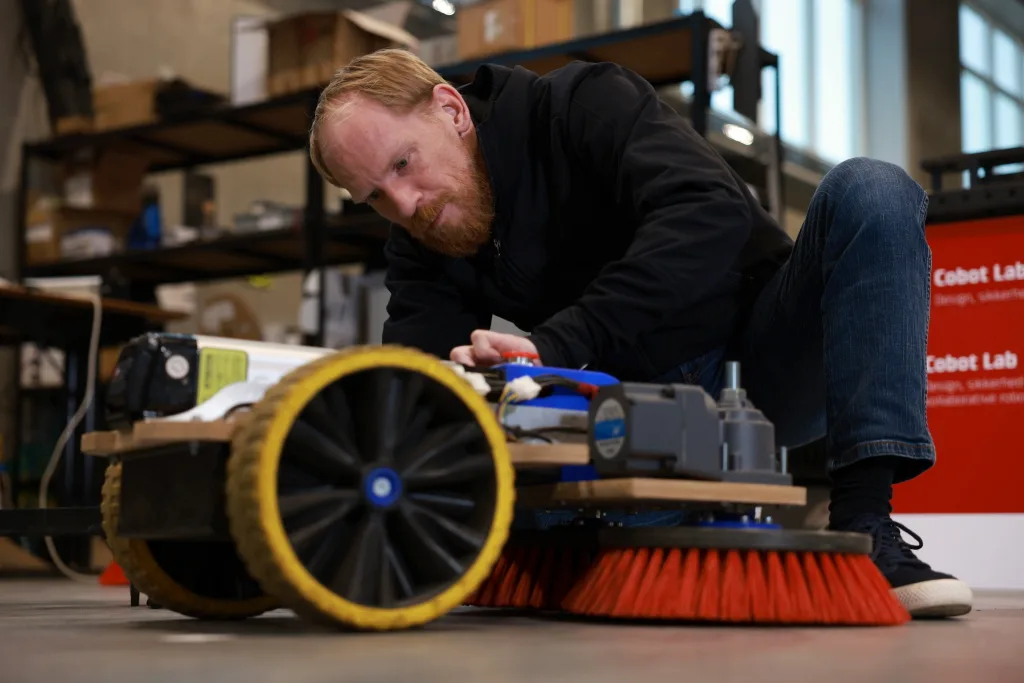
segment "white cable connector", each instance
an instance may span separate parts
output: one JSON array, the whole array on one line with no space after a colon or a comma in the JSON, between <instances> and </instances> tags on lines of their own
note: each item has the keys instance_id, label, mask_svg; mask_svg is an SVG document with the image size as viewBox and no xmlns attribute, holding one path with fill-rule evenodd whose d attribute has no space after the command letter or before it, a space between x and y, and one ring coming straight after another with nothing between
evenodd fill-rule
<instances>
[{"instance_id":1,"label":"white cable connector","mask_svg":"<svg viewBox=\"0 0 1024 683\"><path fill-rule=\"evenodd\" d=\"M464 375L476 392L482 396L486 396L490 393L491 387L482 373L468 372Z\"/></svg>"},{"instance_id":2,"label":"white cable connector","mask_svg":"<svg viewBox=\"0 0 1024 683\"><path fill-rule=\"evenodd\" d=\"M506 388L516 401L524 401L531 400L538 397L542 389L541 385L528 375L523 375L507 383Z\"/></svg>"},{"instance_id":3,"label":"white cable connector","mask_svg":"<svg viewBox=\"0 0 1024 683\"><path fill-rule=\"evenodd\" d=\"M467 381L479 395L486 396L490 393L491 387L481 373L471 372L466 369L463 365L449 361L441 361L446 365L452 369L456 374Z\"/></svg>"}]
</instances>

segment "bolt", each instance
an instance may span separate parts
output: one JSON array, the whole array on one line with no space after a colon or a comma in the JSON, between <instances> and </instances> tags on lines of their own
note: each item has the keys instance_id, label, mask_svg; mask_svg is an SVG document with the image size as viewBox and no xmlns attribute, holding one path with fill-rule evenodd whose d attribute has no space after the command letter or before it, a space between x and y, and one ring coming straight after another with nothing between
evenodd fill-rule
<instances>
[{"instance_id":1,"label":"bolt","mask_svg":"<svg viewBox=\"0 0 1024 683\"><path fill-rule=\"evenodd\" d=\"M738 362L734 361L729 361L726 365L726 388L736 390L740 389L740 366Z\"/></svg>"},{"instance_id":2,"label":"bolt","mask_svg":"<svg viewBox=\"0 0 1024 683\"><path fill-rule=\"evenodd\" d=\"M377 497L384 498L391 494L392 490L392 484L384 477L377 477L372 484L372 491Z\"/></svg>"}]
</instances>

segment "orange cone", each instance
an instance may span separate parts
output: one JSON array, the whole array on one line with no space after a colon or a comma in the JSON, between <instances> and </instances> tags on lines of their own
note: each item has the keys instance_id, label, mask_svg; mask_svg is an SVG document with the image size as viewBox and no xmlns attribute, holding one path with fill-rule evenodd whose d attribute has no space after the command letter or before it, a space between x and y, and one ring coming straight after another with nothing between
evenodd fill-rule
<instances>
[{"instance_id":1,"label":"orange cone","mask_svg":"<svg viewBox=\"0 0 1024 683\"><path fill-rule=\"evenodd\" d=\"M99 577L99 581L100 585L109 586L120 586L129 585L129 582L120 566L115 562L111 562Z\"/></svg>"}]
</instances>

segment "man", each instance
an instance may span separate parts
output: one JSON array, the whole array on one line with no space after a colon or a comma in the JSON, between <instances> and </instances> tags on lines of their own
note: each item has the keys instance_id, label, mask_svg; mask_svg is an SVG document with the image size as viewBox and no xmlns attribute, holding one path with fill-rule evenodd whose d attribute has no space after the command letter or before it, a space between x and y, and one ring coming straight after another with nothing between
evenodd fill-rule
<instances>
[{"instance_id":1,"label":"man","mask_svg":"<svg viewBox=\"0 0 1024 683\"><path fill-rule=\"evenodd\" d=\"M726 359L740 360L748 396L775 423L780 444L800 445L827 435L831 479L830 528L872 534L876 563L914 616L956 616L972 609L969 587L917 559L890 517L891 486L924 472L935 460L925 413L927 328L929 312L930 254L923 232L928 195L897 166L861 159L846 161L827 174L814 196L795 244L758 204L737 174L637 75L616 65L574 63L540 77L519 67L482 66L469 84L457 90L416 57L400 50L383 50L351 61L322 93L310 134L311 157L323 176L394 223L386 249L390 297L384 342L410 345L468 365L492 365L507 351L536 353L544 366L601 369L623 380L698 383L717 397ZM526 338L489 331L494 314L529 332Z\"/></svg>"}]
</instances>

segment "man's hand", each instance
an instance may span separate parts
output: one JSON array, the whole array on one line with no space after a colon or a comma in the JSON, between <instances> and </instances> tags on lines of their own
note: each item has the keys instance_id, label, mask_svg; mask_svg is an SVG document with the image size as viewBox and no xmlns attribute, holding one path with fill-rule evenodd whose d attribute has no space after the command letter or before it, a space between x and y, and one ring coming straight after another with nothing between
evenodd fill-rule
<instances>
[{"instance_id":1,"label":"man's hand","mask_svg":"<svg viewBox=\"0 0 1024 683\"><path fill-rule=\"evenodd\" d=\"M537 354L537 350L532 342L521 336L478 329L471 334L471 344L453 348L450 354L450 360L468 366L488 366L503 362L504 354L510 352L519 352L532 355Z\"/></svg>"}]
</instances>

